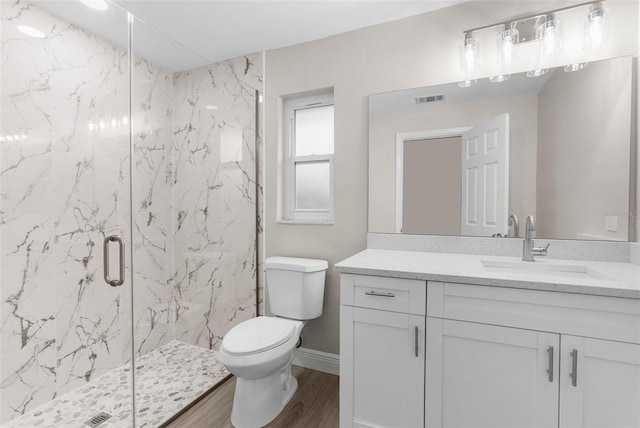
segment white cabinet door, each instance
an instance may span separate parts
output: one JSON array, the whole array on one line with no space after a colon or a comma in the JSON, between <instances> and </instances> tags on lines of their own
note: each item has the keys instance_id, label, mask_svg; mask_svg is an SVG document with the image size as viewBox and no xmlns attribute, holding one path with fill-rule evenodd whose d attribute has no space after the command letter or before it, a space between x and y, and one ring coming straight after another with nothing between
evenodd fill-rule
<instances>
[{"instance_id":1,"label":"white cabinet door","mask_svg":"<svg viewBox=\"0 0 640 428\"><path fill-rule=\"evenodd\" d=\"M426 393L425 410L427 427L489 427L494 428L537 427L558 427L558 399L559 335L528 330L449 320L427 317Z\"/></svg>"},{"instance_id":2,"label":"white cabinet door","mask_svg":"<svg viewBox=\"0 0 640 428\"><path fill-rule=\"evenodd\" d=\"M640 345L566 335L562 335L561 343L560 424L561 428L578 427L635 428L640 427Z\"/></svg>"},{"instance_id":3,"label":"white cabinet door","mask_svg":"<svg viewBox=\"0 0 640 428\"><path fill-rule=\"evenodd\" d=\"M424 427L424 379L425 357L424 349L425 337L425 317L423 316L352 307L342 305L341 311L340 414L340 427L415 428Z\"/></svg>"}]
</instances>

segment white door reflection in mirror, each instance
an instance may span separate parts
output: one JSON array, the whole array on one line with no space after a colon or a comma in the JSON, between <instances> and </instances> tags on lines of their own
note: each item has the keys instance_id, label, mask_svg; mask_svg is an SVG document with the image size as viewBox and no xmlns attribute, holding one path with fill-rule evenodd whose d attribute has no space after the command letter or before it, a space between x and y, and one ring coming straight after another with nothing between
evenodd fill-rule
<instances>
[{"instance_id":1,"label":"white door reflection in mirror","mask_svg":"<svg viewBox=\"0 0 640 428\"><path fill-rule=\"evenodd\" d=\"M508 229L507 221L508 203L509 139L509 115L505 113L486 122L477 125L462 135L462 197L461 230L462 235L471 236L490 236L497 234L507 235Z\"/></svg>"}]
</instances>

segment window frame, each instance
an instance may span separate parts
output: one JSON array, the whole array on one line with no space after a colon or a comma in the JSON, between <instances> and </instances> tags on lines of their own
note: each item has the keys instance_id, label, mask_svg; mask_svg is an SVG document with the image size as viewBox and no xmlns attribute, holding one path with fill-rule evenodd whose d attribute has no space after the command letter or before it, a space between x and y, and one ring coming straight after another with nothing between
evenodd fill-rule
<instances>
[{"instance_id":1,"label":"window frame","mask_svg":"<svg viewBox=\"0 0 640 428\"><path fill-rule=\"evenodd\" d=\"M335 140L333 154L295 156L296 143L295 138L295 111L332 105L334 106L334 121L335 119L335 106L333 94L321 95L288 100L285 104L285 143L284 152L285 158L284 185L284 221L307 223L331 223L334 218L334 168ZM315 209L296 209L296 197L295 166L299 163L329 162L329 208L325 210ZM334 122L334 138L335 136L335 120Z\"/></svg>"}]
</instances>

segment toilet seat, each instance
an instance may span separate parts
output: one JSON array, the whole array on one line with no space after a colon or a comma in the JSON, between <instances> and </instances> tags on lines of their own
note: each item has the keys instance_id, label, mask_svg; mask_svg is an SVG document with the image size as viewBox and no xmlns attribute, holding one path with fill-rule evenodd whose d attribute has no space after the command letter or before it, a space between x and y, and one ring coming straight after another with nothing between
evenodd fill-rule
<instances>
[{"instance_id":1,"label":"toilet seat","mask_svg":"<svg viewBox=\"0 0 640 428\"><path fill-rule=\"evenodd\" d=\"M297 331L296 326L301 322L280 318L263 316L250 319L239 324L230 330L224 337L221 348L224 352L230 355L241 356L246 356L261 353L277 347L289 340Z\"/></svg>"}]
</instances>

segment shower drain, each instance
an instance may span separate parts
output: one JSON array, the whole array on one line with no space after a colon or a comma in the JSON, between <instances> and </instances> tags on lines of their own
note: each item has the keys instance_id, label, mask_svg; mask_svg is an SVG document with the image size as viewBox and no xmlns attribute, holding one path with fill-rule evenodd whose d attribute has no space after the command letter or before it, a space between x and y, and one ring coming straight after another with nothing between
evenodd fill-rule
<instances>
[{"instance_id":1,"label":"shower drain","mask_svg":"<svg viewBox=\"0 0 640 428\"><path fill-rule=\"evenodd\" d=\"M97 427L112 417L113 416L109 414L104 412L101 412L90 419L89 421L85 422L85 426L86 425L93 428Z\"/></svg>"}]
</instances>

